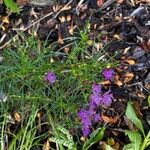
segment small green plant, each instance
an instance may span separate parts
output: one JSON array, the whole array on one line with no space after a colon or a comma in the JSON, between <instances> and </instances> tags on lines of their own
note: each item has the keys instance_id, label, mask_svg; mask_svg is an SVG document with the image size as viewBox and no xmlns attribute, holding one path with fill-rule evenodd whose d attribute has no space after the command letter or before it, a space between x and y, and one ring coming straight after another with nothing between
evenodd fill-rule
<instances>
[{"instance_id":1,"label":"small green plant","mask_svg":"<svg viewBox=\"0 0 150 150\"><path fill-rule=\"evenodd\" d=\"M4 0L4 3L8 9L9 9L16 13L19 13L19 9L15 2L12 0Z\"/></svg>"},{"instance_id":2,"label":"small green plant","mask_svg":"<svg viewBox=\"0 0 150 150\"><path fill-rule=\"evenodd\" d=\"M82 148L82 150L87 150L94 144L100 141L103 137L105 129L104 127L101 127L91 133L89 137L89 139L87 139Z\"/></svg>"},{"instance_id":3,"label":"small green plant","mask_svg":"<svg viewBox=\"0 0 150 150\"><path fill-rule=\"evenodd\" d=\"M127 134L131 143L128 144L124 146L123 150L143 150L147 148L149 145L150 147L150 130L146 136L144 130L142 123L140 119L139 120L132 106L131 102L128 102L126 110L126 113L125 113L127 117L139 130L140 131L133 131L125 130L126 136Z\"/></svg>"},{"instance_id":4,"label":"small green plant","mask_svg":"<svg viewBox=\"0 0 150 150\"><path fill-rule=\"evenodd\" d=\"M49 138L49 141L52 142L53 142L59 145L60 150L66 150L67 147L67 150L77 150L77 147L73 140L73 138L71 134L70 134L68 130L67 131L64 127L60 126L59 126L55 128L57 129L55 130L56 132L54 136L54 137ZM81 149L83 150L87 150L94 144L98 142L102 139L104 134L105 129L104 127L100 128L102 127L99 128L91 133L89 137L90 138L86 140Z\"/></svg>"},{"instance_id":5,"label":"small green plant","mask_svg":"<svg viewBox=\"0 0 150 150\"><path fill-rule=\"evenodd\" d=\"M61 126L57 126L59 127L56 127L56 132L54 136L54 137L49 138L49 141L52 142L53 142L59 145L60 149L61 150L66 150L66 148L69 150L77 150L76 145L73 140L73 138L71 134L70 134L68 130Z\"/></svg>"}]
</instances>

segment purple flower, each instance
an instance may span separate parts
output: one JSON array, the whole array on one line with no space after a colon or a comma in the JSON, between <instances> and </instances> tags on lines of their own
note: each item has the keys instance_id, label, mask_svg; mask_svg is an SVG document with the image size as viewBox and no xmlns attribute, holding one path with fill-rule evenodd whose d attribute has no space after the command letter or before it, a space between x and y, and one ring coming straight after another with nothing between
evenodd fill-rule
<instances>
[{"instance_id":1,"label":"purple flower","mask_svg":"<svg viewBox=\"0 0 150 150\"><path fill-rule=\"evenodd\" d=\"M104 76L105 80L110 80L114 77L114 73L115 73L113 69L105 69L104 71L103 69L102 75Z\"/></svg>"},{"instance_id":2,"label":"purple flower","mask_svg":"<svg viewBox=\"0 0 150 150\"><path fill-rule=\"evenodd\" d=\"M92 94L90 97L90 104L89 102L90 107L94 107L92 108L99 106L101 103L101 96L98 94Z\"/></svg>"},{"instance_id":3,"label":"purple flower","mask_svg":"<svg viewBox=\"0 0 150 150\"><path fill-rule=\"evenodd\" d=\"M95 114L93 118L93 119L94 122L98 122L100 119L100 115L99 114Z\"/></svg>"},{"instance_id":4,"label":"purple flower","mask_svg":"<svg viewBox=\"0 0 150 150\"><path fill-rule=\"evenodd\" d=\"M102 102L104 106L109 107L111 105L112 101L112 94L110 94L110 91L106 92L102 97Z\"/></svg>"},{"instance_id":5,"label":"purple flower","mask_svg":"<svg viewBox=\"0 0 150 150\"><path fill-rule=\"evenodd\" d=\"M101 92L101 85L94 83L93 82L92 89L92 93L95 94L100 94Z\"/></svg>"},{"instance_id":6,"label":"purple flower","mask_svg":"<svg viewBox=\"0 0 150 150\"><path fill-rule=\"evenodd\" d=\"M83 136L87 137L86 136L90 133L91 122L89 114L90 113L86 110L82 109L78 112L78 116L81 121Z\"/></svg>"},{"instance_id":7,"label":"purple flower","mask_svg":"<svg viewBox=\"0 0 150 150\"><path fill-rule=\"evenodd\" d=\"M52 84L56 81L56 77L54 73L55 72L50 71L48 72L47 72L45 76L45 80L49 82L51 84Z\"/></svg>"}]
</instances>

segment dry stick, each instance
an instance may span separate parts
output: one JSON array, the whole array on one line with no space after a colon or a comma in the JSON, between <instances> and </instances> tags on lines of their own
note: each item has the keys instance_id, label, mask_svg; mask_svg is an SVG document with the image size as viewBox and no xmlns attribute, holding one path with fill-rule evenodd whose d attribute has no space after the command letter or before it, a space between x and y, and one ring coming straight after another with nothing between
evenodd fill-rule
<instances>
[{"instance_id":1,"label":"dry stick","mask_svg":"<svg viewBox=\"0 0 150 150\"><path fill-rule=\"evenodd\" d=\"M54 13L52 12L49 13L38 20L34 22L34 23L30 25L26 28L22 31L24 32L29 29L33 26L35 25L44 19L52 15ZM71 3L72 3L73 0L70 0L64 7L60 9L52 19L55 19L63 10L67 9L67 6ZM2 49L6 46L13 40L19 36L19 34L16 34L13 38L6 42L4 45L0 46L0 49Z\"/></svg>"}]
</instances>

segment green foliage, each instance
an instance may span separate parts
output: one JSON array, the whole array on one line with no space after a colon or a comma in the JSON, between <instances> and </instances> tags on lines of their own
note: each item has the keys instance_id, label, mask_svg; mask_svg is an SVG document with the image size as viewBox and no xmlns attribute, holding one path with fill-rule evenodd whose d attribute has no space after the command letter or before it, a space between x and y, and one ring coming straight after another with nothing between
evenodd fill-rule
<instances>
[{"instance_id":1,"label":"green foliage","mask_svg":"<svg viewBox=\"0 0 150 150\"><path fill-rule=\"evenodd\" d=\"M132 124L133 122L135 126L142 132L144 137L145 137L144 129L142 123L140 119L139 120L131 104L131 102L128 102L125 115L126 115L129 120L131 120Z\"/></svg>"},{"instance_id":2,"label":"green foliage","mask_svg":"<svg viewBox=\"0 0 150 150\"><path fill-rule=\"evenodd\" d=\"M22 129L18 130L14 133L13 141L9 144L10 149L17 149L17 142L19 142L19 146L23 149L25 144L29 149L34 143L35 137L37 130L35 123L35 118L34 114L30 114L33 118L26 117L26 110L28 107L31 112L33 108L29 106L35 106L37 109L42 107L45 113L44 119L48 119L51 113L56 125L58 123L68 128L76 127L78 123L77 118L77 112L82 104L82 107L87 101L90 93L89 89L92 81L100 82L102 78L100 74L101 70L107 66L107 64L111 64L111 66L115 66L115 62L110 59L106 60L98 60L103 54L104 56L105 51L98 51L93 54L88 51L89 43L88 30L80 32L80 37L72 44L72 48L68 54L62 53L58 51L54 48L47 48L42 44L41 48L34 36L26 37L20 34L24 42L18 40L14 43L11 43L12 47L8 47L2 52L3 60L0 65L0 78L1 76L0 85L0 100L5 101L1 106L2 114L6 111L8 113L14 111L21 112L22 122L23 120ZM57 126L56 133L54 123L50 123L53 129L52 133L55 137L50 138L50 140L59 144L61 148L76 149L76 146L74 142L72 137L66 129ZM104 128L99 128L91 134L89 139L85 142L84 146L84 150L88 149L95 143L101 140L103 136L104 132ZM44 80L44 74L49 71L52 71L56 73L57 80L53 86ZM88 84L83 84L86 80ZM27 122L27 125L23 124Z\"/></svg>"},{"instance_id":3,"label":"green foliage","mask_svg":"<svg viewBox=\"0 0 150 150\"><path fill-rule=\"evenodd\" d=\"M125 132L127 136L128 135L129 138L131 143L124 146L123 150L139 150L140 148L140 144L141 146L142 141L140 133L139 133L136 131L130 131L126 130Z\"/></svg>"},{"instance_id":4,"label":"green foliage","mask_svg":"<svg viewBox=\"0 0 150 150\"><path fill-rule=\"evenodd\" d=\"M89 138L84 144L82 150L87 150L94 144L98 142L102 139L104 134L105 128L104 127L100 128L102 127L99 128L91 133Z\"/></svg>"},{"instance_id":5,"label":"green foliage","mask_svg":"<svg viewBox=\"0 0 150 150\"><path fill-rule=\"evenodd\" d=\"M19 9L15 2L12 0L4 0L4 4L7 5L5 6L14 12L17 13L19 13Z\"/></svg>"},{"instance_id":6,"label":"green foliage","mask_svg":"<svg viewBox=\"0 0 150 150\"><path fill-rule=\"evenodd\" d=\"M138 118L134 111L133 106L132 108L131 102L128 102L126 111L126 115L129 120L133 123L134 123L136 127L140 130L141 132L137 132L139 131L131 131L125 130L125 132L128 136L130 140L131 143L124 146L123 150L143 150L149 146L150 146L150 130L146 136L145 135L144 129L142 123ZM142 139L142 137L143 135L144 139ZM142 135L141 134L141 133L142 132Z\"/></svg>"},{"instance_id":7,"label":"green foliage","mask_svg":"<svg viewBox=\"0 0 150 150\"><path fill-rule=\"evenodd\" d=\"M57 128L56 126L56 133L58 134L53 135L55 136L48 139L50 140L48 141L53 142L59 145L60 146L60 150L66 150L66 148L69 150L77 150L76 145L73 140L73 138L70 134L68 130L67 130L63 127L62 126L58 126ZM62 146L63 144L63 148Z\"/></svg>"}]
</instances>

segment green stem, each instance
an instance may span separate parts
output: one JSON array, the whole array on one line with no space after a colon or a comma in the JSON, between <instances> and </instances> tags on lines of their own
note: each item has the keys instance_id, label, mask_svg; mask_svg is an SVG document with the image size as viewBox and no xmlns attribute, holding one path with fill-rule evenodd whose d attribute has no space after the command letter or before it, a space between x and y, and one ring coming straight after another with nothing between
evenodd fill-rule
<instances>
[{"instance_id":1,"label":"green stem","mask_svg":"<svg viewBox=\"0 0 150 150\"><path fill-rule=\"evenodd\" d=\"M143 143L140 148L140 150L144 150L146 147L150 145L150 131L149 131L143 142Z\"/></svg>"}]
</instances>

